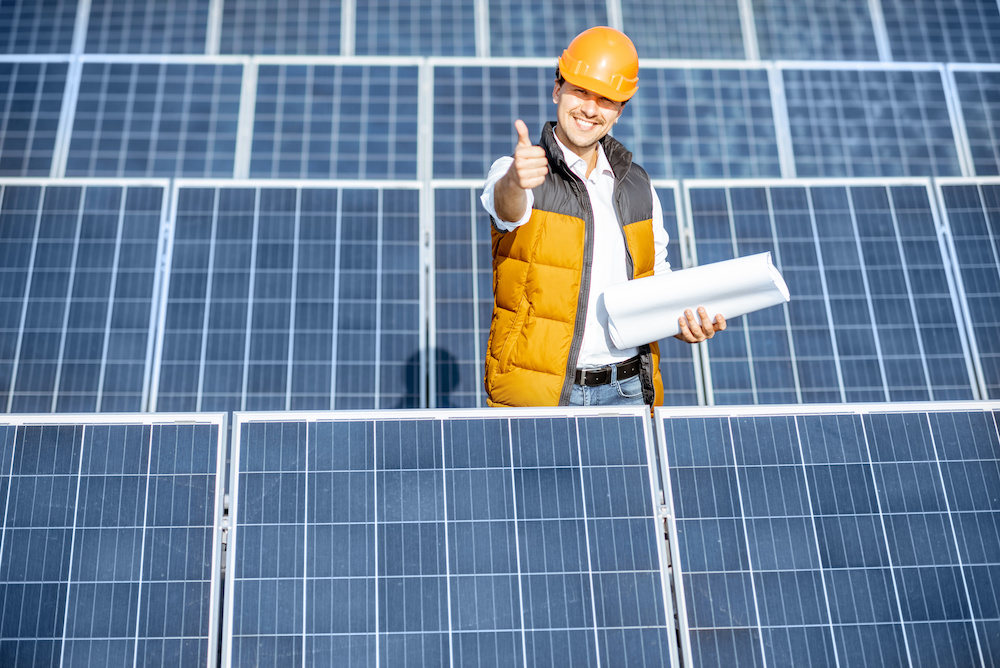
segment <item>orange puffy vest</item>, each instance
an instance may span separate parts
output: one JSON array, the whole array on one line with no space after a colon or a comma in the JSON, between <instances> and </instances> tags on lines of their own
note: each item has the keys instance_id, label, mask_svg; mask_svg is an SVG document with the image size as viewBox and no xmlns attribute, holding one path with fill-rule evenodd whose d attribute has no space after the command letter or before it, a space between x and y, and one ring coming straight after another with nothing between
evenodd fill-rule
<instances>
[{"instance_id":1,"label":"orange puffy vest","mask_svg":"<svg viewBox=\"0 0 1000 668\"><path fill-rule=\"evenodd\" d=\"M512 231L492 230L493 279L494 305L485 364L485 386L490 406L551 406L568 404L582 339L588 299L591 261L593 254L593 216L585 184L568 169L553 133L553 123L547 123L539 143L547 151L550 169L545 182L534 190L534 206L528 222ZM617 141L607 136L600 141L616 176L615 205L628 254L629 279L653 275L655 256L652 222L652 196L648 174L631 160L631 154ZM646 404L661 405L662 399L658 344L640 346L641 376Z\"/></svg>"}]
</instances>

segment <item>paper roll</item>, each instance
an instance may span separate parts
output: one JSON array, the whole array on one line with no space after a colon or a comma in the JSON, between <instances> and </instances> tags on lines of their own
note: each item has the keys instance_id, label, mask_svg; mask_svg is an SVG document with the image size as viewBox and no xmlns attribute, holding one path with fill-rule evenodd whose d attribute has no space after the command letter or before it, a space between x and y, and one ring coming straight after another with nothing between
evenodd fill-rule
<instances>
[{"instance_id":1,"label":"paper roll","mask_svg":"<svg viewBox=\"0 0 1000 668\"><path fill-rule=\"evenodd\" d=\"M712 319L719 313L727 319L790 301L789 291L782 277L772 262L770 251L625 282L607 289L604 294L604 304L609 316L609 332L613 343L622 350L674 336L680 332L678 320L686 310L704 306Z\"/></svg>"}]
</instances>

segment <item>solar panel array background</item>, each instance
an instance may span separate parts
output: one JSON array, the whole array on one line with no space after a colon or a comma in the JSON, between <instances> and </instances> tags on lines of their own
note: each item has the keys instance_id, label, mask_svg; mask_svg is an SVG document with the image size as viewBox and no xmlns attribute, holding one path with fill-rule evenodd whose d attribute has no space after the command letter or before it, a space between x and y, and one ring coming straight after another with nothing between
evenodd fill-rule
<instances>
[{"instance_id":1,"label":"solar panel array background","mask_svg":"<svg viewBox=\"0 0 1000 668\"><path fill-rule=\"evenodd\" d=\"M176 213L170 269L161 324L153 410L214 411L418 407L424 399L419 381L421 338L421 281L417 190L358 188L278 187L272 182L267 186L248 187L183 185L176 192Z\"/></svg>"},{"instance_id":2,"label":"solar panel array background","mask_svg":"<svg viewBox=\"0 0 1000 668\"><path fill-rule=\"evenodd\" d=\"M0 553L0 663L12 666L74 665L113 666L150 665L215 665L218 618L220 552L218 540L222 496L218 477L224 416L187 416L200 424L178 424L169 416L137 416L106 422L104 415L70 424L4 420L0 427L0 485L4 519Z\"/></svg>"},{"instance_id":3,"label":"solar panel array background","mask_svg":"<svg viewBox=\"0 0 1000 668\"><path fill-rule=\"evenodd\" d=\"M153 336L152 326L158 286L158 246L164 212L165 183L71 185L63 180L43 185L26 185L19 182L0 182L0 348L3 352L0 379L0 398L6 412L23 413L50 412L137 411L145 409Z\"/></svg>"},{"instance_id":4,"label":"solar panel array background","mask_svg":"<svg viewBox=\"0 0 1000 668\"><path fill-rule=\"evenodd\" d=\"M695 187L688 192L699 264L770 251L795 297L785 306L756 312L730 323L725 335L708 342L706 353L715 403L729 404L947 400L977 398L977 390L964 345L964 331L928 184L902 182L891 186L822 184L797 186L775 181L771 186Z\"/></svg>"},{"instance_id":5,"label":"solar panel array background","mask_svg":"<svg viewBox=\"0 0 1000 668\"><path fill-rule=\"evenodd\" d=\"M992 666L1000 654L1000 450L995 401L984 409L936 412L927 404L902 412L872 405L857 413L791 414L674 415L658 408L657 421L665 448L674 578L684 605L680 607L682 655L689 666L833 665L846 666L943 665L956 666Z\"/></svg>"},{"instance_id":6,"label":"solar panel array background","mask_svg":"<svg viewBox=\"0 0 1000 668\"><path fill-rule=\"evenodd\" d=\"M661 523L655 518L646 411L629 409L603 416L559 411L520 416L508 413L372 413L307 416L240 414L234 432L232 526L226 589L233 594L226 612L223 661L234 666L286 665L304 660L355 665L599 665L612 660L622 665L670 665L672 639L661 574Z\"/></svg>"}]
</instances>

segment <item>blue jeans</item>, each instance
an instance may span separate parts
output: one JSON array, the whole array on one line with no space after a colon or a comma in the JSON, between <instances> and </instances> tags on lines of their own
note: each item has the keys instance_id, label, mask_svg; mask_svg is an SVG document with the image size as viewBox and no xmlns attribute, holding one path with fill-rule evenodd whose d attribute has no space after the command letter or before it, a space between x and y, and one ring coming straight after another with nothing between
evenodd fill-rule
<instances>
[{"instance_id":1,"label":"blue jeans","mask_svg":"<svg viewBox=\"0 0 1000 668\"><path fill-rule=\"evenodd\" d=\"M576 406L616 405L644 405L641 380L639 374L619 382L616 378L617 369L612 374L612 382L602 385L589 387L574 384L571 393L569 404Z\"/></svg>"}]
</instances>

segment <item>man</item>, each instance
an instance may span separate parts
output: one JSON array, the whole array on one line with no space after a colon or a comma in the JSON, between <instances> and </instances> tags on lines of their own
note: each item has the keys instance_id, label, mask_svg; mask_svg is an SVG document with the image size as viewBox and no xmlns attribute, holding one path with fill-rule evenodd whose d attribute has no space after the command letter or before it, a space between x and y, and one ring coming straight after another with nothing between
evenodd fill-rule
<instances>
[{"instance_id":1,"label":"man","mask_svg":"<svg viewBox=\"0 0 1000 668\"><path fill-rule=\"evenodd\" d=\"M486 360L485 383L490 406L512 406L631 404L662 404L658 343L621 351L611 343L602 295L607 286L669 270L661 206L645 171L631 161L631 154L609 134L638 85L638 58L634 47L626 35L609 27L594 27L576 36L559 59L552 95L558 119L545 125L538 145L532 145L524 121L516 120L517 144L513 155L496 160L489 173L481 200L493 222L492 237L494 307ZM726 328L721 314L712 322L702 307L697 316L689 309L681 319L679 339L695 344Z\"/></svg>"}]
</instances>

